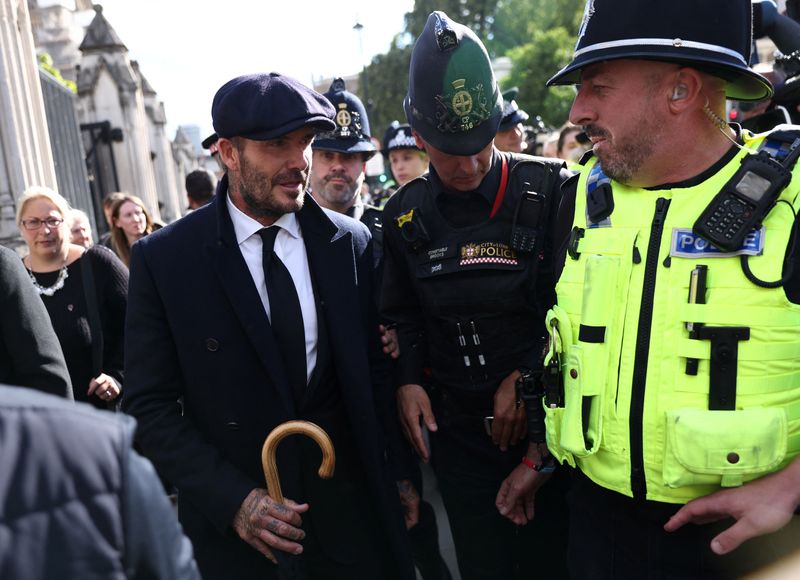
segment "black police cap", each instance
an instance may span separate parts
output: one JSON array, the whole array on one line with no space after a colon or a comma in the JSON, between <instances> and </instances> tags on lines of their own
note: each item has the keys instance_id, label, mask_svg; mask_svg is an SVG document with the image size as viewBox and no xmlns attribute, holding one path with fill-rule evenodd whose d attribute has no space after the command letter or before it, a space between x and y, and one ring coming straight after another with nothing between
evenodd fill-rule
<instances>
[{"instance_id":1,"label":"black police cap","mask_svg":"<svg viewBox=\"0 0 800 580\"><path fill-rule=\"evenodd\" d=\"M424 30L417 40L411 55L408 92L403 103L408 122L427 143L447 154L464 156L477 154L492 142L502 117L502 100L486 49L472 30L450 19L444 12L436 11L429 15Z\"/></svg>"},{"instance_id":2,"label":"black police cap","mask_svg":"<svg viewBox=\"0 0 800 580\"><path fill-rule=\"evenodd\" d=\"M401 124L395 119L387 129L384 135L382 153L387 154L391 151L399 149L413 149L420 150L417 146L412 131L411 126L407 124Z\"/></svg>"},{"instance_id":3,"label":"black police cap","mask_svg":"<svg viewBox=\"0 0 800 580\"><path fill-rule=\"evenodd\" d=\"M209 150L214 144L218 142L219 138L218 133L213 133L204 139L201 143L203 149Z\"/></svg>"},{"instance_id":4,"label":"black police cap","mask_svg":"<svg viewBox=\"0 0 800 580\"><path fill-rule=\"evenodd\" d=\"M254 140L267 140L276 138L303 127L311 127L319 131L334 129L334 109L325 97L292 78L273 72L241 76L233 79L222 86L214 97L211 111L214 129L220 138L241 137Z\"/></svg>"},{"instance_id":5,"label":"black police cap","mask_svg":"<svg viewBox=\"0 0 800 580\"><path fill-rule=\"evenodd\" d=\"M572 61L548 81L548 85L573 84L579 81L581 68L599 62L618 59L639 59L672 62L696 68L725 80L727 97L738 100L760 100L771 96L772 88L768 80L751 70L748 65L752 42L752 13L751 0L676 0L648 2L640 0L587 0L578 40Z\"/></svg>"},{"instance_id":6,"label":"black police cap","mask_svg":"<svg viewBox=\"0 0 800 580\"><path fill-rule=\"evenodd\" d=\"M497 132L500 132L508 130L520 123L523 123L529 119L528 113L520 109L515 99L519 91L518 87L514 87L502 93L503 101L503 116Z\"/></svg>"},{"instance_id":7,"label":"black police cap","mask_svg":"<svg viewBox=\"0 0 800 580\"><path fill-rule=\"evenodd\" d=\"M319 135L312 145L312 149L332 151L344 153L363 153L366 159L373 156L377 150L372 142L369 122L365 107L360 99L354 94L346 90L344 79L336 78L329 89L324 95L333 106L336 112L334 120L336 125L332 130Z\"/></svg>"}]
</instances>

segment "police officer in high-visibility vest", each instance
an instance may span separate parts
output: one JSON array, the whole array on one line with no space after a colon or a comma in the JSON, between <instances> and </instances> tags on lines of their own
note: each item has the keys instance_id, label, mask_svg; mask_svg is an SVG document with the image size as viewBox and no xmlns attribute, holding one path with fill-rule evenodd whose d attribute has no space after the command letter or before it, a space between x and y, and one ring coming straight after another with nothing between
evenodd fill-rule
<instances>
[{"instance_id":1,"label":"police officer in high-visibility vest","mask_svg":"<svg viewBox=\"0 0 800 580\"><path fill-rule=\"evenodd\" d=\"M590 136L594 154L583 156L581 172L565 185L555 233L567 249L557 288L557 305L547 315L551 344L538 404L545 406L548 449L559 461L578 467L572 491L569 566L573 578L724 578L738 576L800 543L792 518L800 498L800 276L794 232L800 198L800 126L782 126L768 134L752 135L724 122L726 98L757 101L772 94L770 83L747 67L751 32L751 0L717 0L644 3L637 0L588 0L573 60L548 83L578 85L569 119ZM744 541L785 527L781 533Z\"/></svg>"},{"instance_id":2,"label":"police officer in high-visibility vest","mask_svg":"<svg viewBox=\"0 0 800 580\"><path fill-rule=\"evenodd\" d=\"M384 246L385 254L382 314L396 323L401 347L398 362L398 404L405 431L424 461L430 456L420 425L421 418L429 429L432 463L451 525L461 577L465 580L530 578L533 569L551 579L565 576L566 511L562 469L542 488L534 509L532 492L516 507L514 523L502 518L495 506L500 489L512 488L527 470L551 471L551 466L535 463L529 458L524 407L517 404L516 380L539 361L545 338L544 315L555 294L550 265L551 249L544 244L552 208L551 197L564 177L561 163L498 151L492 144L503 113L501 96L484 46L471 30L434 11L413 49L405 111L418 145L430 155L430 172L407 183L387 202L384 211Z\"/></svg>"}]
</instances>

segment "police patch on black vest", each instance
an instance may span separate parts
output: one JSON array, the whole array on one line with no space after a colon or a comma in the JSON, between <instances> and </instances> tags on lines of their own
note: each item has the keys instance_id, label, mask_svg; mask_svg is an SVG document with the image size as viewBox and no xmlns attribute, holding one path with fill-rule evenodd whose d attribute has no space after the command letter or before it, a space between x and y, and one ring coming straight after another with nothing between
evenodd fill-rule
<instances>
[{"instance_id":1,"label":"police patch on black vest","mask_svg":"<svg viewBox=\"0 0 800 580\"><path fill-rule=\"evenodd\" d=\"M486 242L469 242L457 244L451 243L438 244L425 252L421 252L415 257L417 278L427 278L455 273L460 271L485 269L494 270L522 270L525 266L518 258L517 254L507 243L488 241Z\"/></svg>"},{"instance_id":2,"label":"police patch on black vest","mask_svg":"<svg viewBox=\"0 0 800 580\"><path fill-rule=\"evenodd\" d=\"M466 243L460 246L459 260L459 266L469 266L487 264L495 264L513 266L518 265L517 253L506 244L499 242L482 242L480 243Z\"/></svg>"},{"instance_id":3,"label":"police patch on black vest","mask_svg":"<svg viewBox=\"0 0 800 580\"><path fill-rule=\"evenodd\" d=\"M765 227L750 232L745 238L740 249L733 252L725 252L711 245L708 241L694 233L691 229L673 228L670 252L670 256L689 258L703 257L710 258L722 258L740 255L746 255L757 256L763 253L765 238Z\"/></svg>"}]
</instances>

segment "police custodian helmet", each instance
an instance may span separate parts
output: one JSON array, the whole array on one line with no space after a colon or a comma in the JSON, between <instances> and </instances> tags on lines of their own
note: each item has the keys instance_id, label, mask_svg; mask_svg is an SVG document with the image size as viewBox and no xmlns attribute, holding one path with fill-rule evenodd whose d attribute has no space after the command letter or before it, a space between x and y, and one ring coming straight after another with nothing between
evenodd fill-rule
<instances>
[{"instance_id":1,"label":"police custodian helmet","mask_svg":"<svg viewBox=\"0 0 800 580\"><path fill-rule=\"evenodd\" d=\"M408 93L403 104L408 121L424 140L437 149L452 155L473 155L484 149L495 136L502 117L502 98L494 76L486 49L476 35L467 27L452 21L444 12L436 11L429 15L425 28L415 44L411 57Z\"/></svg>"},{"instance_id":2,"label":"police custodian helmet","mask_svg":"<svg viewBox=\"0 0 800 580\"><path fill-rule=\"evenodd\" d=\"M417 146L410 125L406 124L400 124L396 119L388 127L384 135L382 153L385 155L392 151L400 149L409 149L420 150Z\"/></svg>"},{"instance_id":3,"label":"police custodian helmet","mask_svg":"<svg viewBox=\"0 0 800 580\"><path fill-rule=\"evenodd\" d=\"M345 81L341 78L336 78L332 83L329 89L324 95L330 102L336 110L335 119L336 126L332 131L319 134L312 144L312 149L332 151L344 153L363 153L366 161L373 156L377 150L371 139L370 125L364 105L358 97L345 89Z\"/></svg>"},{"instance_id":4,"label":"police custodian helmet","mask_svg":"<svg viewBox=\"0 0 800 580\"><path fill-rule=\"evenodd\" d=\"M523 123L529 119L529 114L520 108L515 100L519 92L518 86L507 90L502 93L503 101L503 116L498 131L505 131L510 129L520 123Z\"/></svg>"},{"instance_id":5,"label":"police custodian helmet","mask_svg":"<svg viewBox=\"0 0 800 580\"><path fill-rule=\"evenodd\" d=\"M772 87L768 80L747 67L752 44L752 0L673 0L658 2L644 2L640 0L587 0L578 40L572 61L548 81L548 85L571 84L578 82L580 70L590 64L617 59L636 59L655 60L686 65L724 79L728 98L738 100L762 100L772 95Z\"/></svg>"}]
</instances>

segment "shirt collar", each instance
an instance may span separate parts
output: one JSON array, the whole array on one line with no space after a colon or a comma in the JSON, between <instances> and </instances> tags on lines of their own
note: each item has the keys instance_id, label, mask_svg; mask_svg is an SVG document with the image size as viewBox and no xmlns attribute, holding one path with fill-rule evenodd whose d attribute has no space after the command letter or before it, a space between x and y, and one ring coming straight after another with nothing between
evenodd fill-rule
<instances>
[{"instance_id":1,"label":"shirt collar","mask_svg":"<svg viewBox=\"0 0 800 580\"><path fill-rule=\"evenodd\" d=\"M501 153L497 149L493 147L492 156L490 163L490 168L477 188L469 192L448 192L456 195L463 193L469 194L474 193L478 194L491 204L494 203L497 192L500 182L502 164L501 163ZM432 163L429 168L429 178L433 185L434 197L444 191L441 180L436 172L435 168Z\"/></svg>"},{"instance_id":2,"label":"shirt collar","mask_svg":"<svg viewBox=\"0 0 800 580\"><path fill-rule=\"evenodd\" d=\"M247 215L234 205L229 194L226 197L226 202L232 222L238 246L240 245L263 228L265 227L254 219ZM298 222L295 213L288 213L281 216L273 225L282 227L285 230L294 238L302 238Z\"/></svg>"},{"instance_id":3,"label":"shirt collar","mask_svg":"<svg viewBox=\"0 0 800 580\"><path fill-rule=\"evenodd\" d=\"M361 198L360 194L355 197L354 204L344 214L348 216L359 221L364 212L364 205Z\"/></svg>"}]
</instances>

